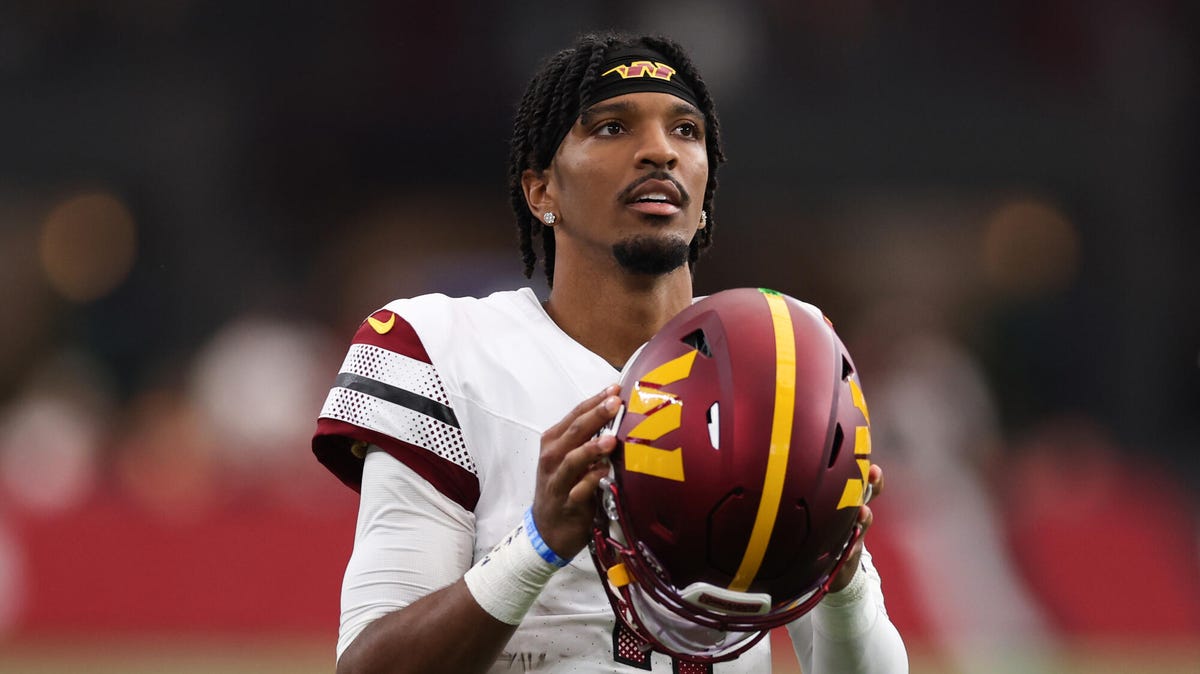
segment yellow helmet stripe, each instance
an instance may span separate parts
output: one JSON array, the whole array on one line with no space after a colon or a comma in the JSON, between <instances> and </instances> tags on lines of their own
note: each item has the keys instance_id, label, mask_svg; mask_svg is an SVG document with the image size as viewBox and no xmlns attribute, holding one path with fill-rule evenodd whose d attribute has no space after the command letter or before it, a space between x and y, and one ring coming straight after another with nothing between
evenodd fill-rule
<instances>
[{"instance_id":1,"label":"yellow helmet stripe","mask_svg":"<svg viewBox=\"0 0 1200 674\"><path fill-rule=\"evenodd\" d=\"M776 521L786 476L793 424L796 380L796 360L794 330L786 301L779 293L763 290L764 296L770 309L774 330L776 353L776 382L773 418L768 460L762 495L747 548L733 580L728 589L736 591L746 591L759 571Z\"/></svg>"}]
</instances>

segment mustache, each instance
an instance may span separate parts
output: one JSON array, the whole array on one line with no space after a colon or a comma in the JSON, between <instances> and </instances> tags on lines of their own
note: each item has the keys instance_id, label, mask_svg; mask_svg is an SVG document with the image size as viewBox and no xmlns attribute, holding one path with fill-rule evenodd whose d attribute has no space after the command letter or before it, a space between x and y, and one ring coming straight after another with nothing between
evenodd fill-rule
<instances>
[{"instance_id":1,"label":"mustache","mask_svg":"<svg viewBox=\"0 0 1200 674\"><path fill-rule=\"evenodd\" d=\"M621 191L618 196L618 200L621 204L627 202L632 192L646 182L652 180L659 180L672 182L679 192L682 206L686 206L691 200L690 195L682 183L665 171L659 170L645 175L634 181Z\"/></svg>"}]
</instances>

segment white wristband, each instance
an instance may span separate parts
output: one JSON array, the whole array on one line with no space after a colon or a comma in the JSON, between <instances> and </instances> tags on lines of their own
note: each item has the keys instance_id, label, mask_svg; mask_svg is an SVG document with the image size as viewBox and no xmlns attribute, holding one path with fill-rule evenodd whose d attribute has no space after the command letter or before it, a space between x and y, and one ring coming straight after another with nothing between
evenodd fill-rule
<instances>
[{"instance_id":1,"label":"white wristband","mask_svg":"<svg viewBox=\"0 0 1200 674\"><path fill-rule=\"evenodd\" d=\"M860 567L855 573L847 586L836 592L827 593L821 601L822 606L839 608L859 602L869 591L868 578L868 570L860 563Z\"/></svg>"},{"instance_id":2,"label":"white wristband","mask_svg":"<svg viewBox=\"0 0 1200 674\"><path fill-rule=\"evenodd\" d=\"M880 613L879 606L871 598L874 567L865 568L859 567L848 586L840 591L826 594L814 612L814 627L827 638L834 641L844 641L859 637L872 628Z\"/></svg>"},{"instance_id":3,"label":"white wristband","mask_svg":"<svg viewBox=\"0 0 1200 674\"><path fill-rule=\"evenodd\" d=\"M498 620L510 625L519 624L555 571L560 567L547 561L535 548L524 523L507 535L486 555L465 573L464 580L471 594L483 609Z\"/></svg>"}]
</instances>

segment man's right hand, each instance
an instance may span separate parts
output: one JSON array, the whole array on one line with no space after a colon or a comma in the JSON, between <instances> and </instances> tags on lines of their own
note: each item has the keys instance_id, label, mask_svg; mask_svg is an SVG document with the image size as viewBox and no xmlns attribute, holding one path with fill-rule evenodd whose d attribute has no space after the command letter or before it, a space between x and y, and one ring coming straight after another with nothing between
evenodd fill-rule
<instances>
[{"instance_id":1,"label":"man's right hand","mask_svg":"<svg viewBox=\"0 0 1200 674\"><path fill-rule=\"evenodd\" d=\"M615 416L621 404L618 385L612 385L578 405L559 422L542 434L533 507L533 519L543 540L557 554L564 559L571 559L588 543L595 514L597 489L600 479L609 473L607 457L616 447L616 438L611 435L596 436L597 432Z\"/></svg>"}]
</instances>

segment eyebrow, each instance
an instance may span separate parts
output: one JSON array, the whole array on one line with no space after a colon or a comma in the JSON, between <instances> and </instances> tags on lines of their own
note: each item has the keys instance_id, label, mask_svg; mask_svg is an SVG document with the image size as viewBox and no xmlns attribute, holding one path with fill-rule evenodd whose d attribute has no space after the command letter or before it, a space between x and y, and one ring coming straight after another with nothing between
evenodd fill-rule
<instances>
[{"instance_id":1,"label":"eyebrow","mask_svg":"<svg viewBox=\"0 0 1200 674\"><path fill-rule=\"evenodd\" d=\"M595 118L612 114L628 114L634 111L635 107L632 103L626 102L613 102L609 103L601 103L591 106L580 114L580 124L584 126L589 126Z\"/></svg>"},{"instance_id":2,"label":"eyebrow","mask_svg":"<svg viewBox=\"0 0 1200 674\"><path fill-rule=\"evenodd\" d=\"M618 101L620 102L599 103L588 108L580 114L579 123L583 126L588 126L598 117L614 114L630 114L636 111L637 106L627 101ZM703 113L696 107L684 101L679 101L670 108L669 115L676 116L692 115L704 119Z\"/></svg>"}]
</instances>

